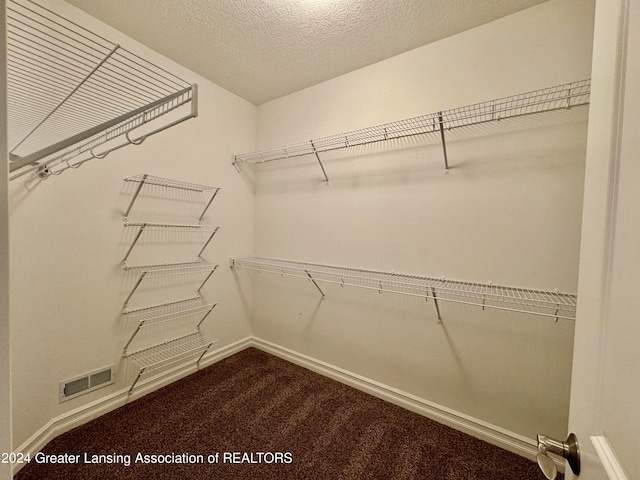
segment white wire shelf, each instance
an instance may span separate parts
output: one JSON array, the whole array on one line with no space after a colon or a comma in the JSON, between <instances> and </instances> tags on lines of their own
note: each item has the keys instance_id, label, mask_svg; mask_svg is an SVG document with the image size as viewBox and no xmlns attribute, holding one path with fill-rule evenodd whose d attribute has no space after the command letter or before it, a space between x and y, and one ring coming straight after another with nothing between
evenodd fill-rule
<instances>
[{"instance_id":1,"label":"white wire shelf","mask_svg":"<svg viewBox=\"0 0 640 480\"><path fill-rule=\"evenodd\" d=\"M383 293L391 293L433 299L440 319L438 301L443 301L516 312L566 320L575 320L577 296L573 294L478 283L458 281L395 273L272 259L252 257L231 260L231 264L235 268L304 279L313 283L324 297L324 293L318 284L323 282L345 286L367 289Z\"/></svg>"},{"instance_id":2,"label":"white wire shelf","mask_svg":"<svg viewBox=\"0 0 640 480\"><path fill-rule=\"evenodd\" d=\"M126 357L127 349L141 329L158 325L168 322L172 322L184 319L197 320L196 328L199 332L201 324L206 320L217 305L217 303L213 303L189 308L176 308L176 305L166 305L146 310L134 316L138 324L135 330L123 348Z\"/></svg>"},{"instance_id":3,"label":"white wire shelf","mask_svg":"<svg viewBox=\"0 0 640 480\"><path fill-rule=\"evenodd\" d=\"M76 167L93 158L102 158L112 151L125 145L142 143L147 137L197 115L197 88L177 76L31 0L10 0L7 4L7 81L10 161L9 167L14 179L38 168L43 177ZM191 107L186 115L169 120L161 125L151 122L189 103ZM148 124L155 126L140 134L140 127ZM117 138L123 141L114 145L110 142Z\"/></svg>"},{"instance_id":4,"label":"white wire shelf","mask_svg":"<svg viewBox=\"0 0 640 480\"><path fill-rule=\"evenodd\" d=\"M199 332L197 332L174 339L125 355L125 357L141 369L129 390L131 392L143 374L180 362L184 362L189 359L197 358L195 364L199 364L202 358L210 348L218 343L218 340L212 340L204 336Z\"/></svg>"},{"instance_id":5,"label":"white wire shelf","mask_svg":"<svg viewBox=\"0 0 640 480\"><path fill-rule=\"evenodd\" d=\"M200 263L201 257L205 250L219 230L219 227L207 226L203 226L199 224L167 224L140 222L124 223L124 227L132 227L139 228L122 261L123 265L125 269L132 268L140 268L158 266L158 264L154 265L150 265L134 266L128 265L127 261L135 246L143 235L144 232L153 231L174 232L174 234L179 232L194 233L200 234L205 232L209 233L202 246L192 262L183 262L164 265L185 265L189 263Z\"/></svg>"},{"instance_id":6,"label":"white wire shelf","mask_svg":"<svg viewBox=\"0 0 640 480\"><path fill-rule=\"evenodd\" d=\"M233 156L233 165L247 164L252 165L306 155L315 155L322 169L326 180L328 179L319 155L324 152L421 135L432 134L440 135L442 141L445 165L448 169L445 140L445 131L487 122L585 105L589 103L590 93L590 79L573 82L479 103L410 118L288 145Z\"/></svg>"},{"instance_id":7,"label":"white wire shelf","mask_svg":"<svg viewBox=\"0 0 640 480\"><path fill-rule=\"evenodd\" d=\"M125 220L130 213L142 189L146 186L156 186L175 189L190 191L206 194L211 194L202 212L198 217L198 221L202 220L205 214L221 189L217 187L192 183L173 179L154 176L147 174L141 174L134 176L124 178L126 182L139 183L130 202L124 214Z\"/></svg>"},{"instance_id":8,"label":"white wire shelf","mask_svg":"<svg viewBox=\"0 0 640 480\"><path fill-rule=\"evenodd\" d=\"M180 303L200 298L202 289L218 267L218 265L204 264L199 264L191 266L177 266L166 268L163 266L159 268L153 268L145 267L141 269L140 275L123 304L123 313L131 313L149 309L155 307ZM142 283L154 279L176 279L184 282L189 279L189 285L193 284L195 291L194 295L187 298L178 298L156 304L146 305L132 309L128 307L130 302ZM199 284L197 289L194 287Z\"/></svg>"}]
</instances>

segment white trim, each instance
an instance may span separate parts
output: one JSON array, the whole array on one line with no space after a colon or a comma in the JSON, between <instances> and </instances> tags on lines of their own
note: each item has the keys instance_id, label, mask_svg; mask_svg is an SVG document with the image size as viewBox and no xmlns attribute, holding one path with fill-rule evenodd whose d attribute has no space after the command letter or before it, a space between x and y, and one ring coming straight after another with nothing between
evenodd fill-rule
<instances>
[{"instance_id":1,"label":"white trim","mask_svg":"<svg viewBox=\"0 0 640 480\"><path fill-rule=\"evenodd\" d=\"M610 480L630 480L630 477L626 473L606 436L590 436L591 440L603 466Z\"/></svg>"},{"instance_id":2,"label":"white trim","mask_svg":"<svg viewBox=\"0 0 640 480\"><path fill-rule=\"evenodd\" d=\"M204 357L200 363L200 367L193 365L178 367L151 378L141 384L129 395L129 387L125 388L53 418L16 449L14 453L29 453L32 457L48 443L59 435L84 424L132 401L195 372L198 368L203 368L241 351L251 346L252 340L250 336L214 351ZM23 464L15 464L13 474L17 473L23 466Z\"/></svg>"},{"instance_id":3,"label":"white trim","mask_svg":"<svg viewBox=\"0 0 640 480\"><path fill-rule=\"evenodd\" d=\"M252 337L252 346L335 380L448 426L516 454L534 460L538 451L536 441L497 426L416 396L327 363L256 337ZM564 471L564 461L555 460L560 471Z\"/></svg>"},{"instance_id":4,"label":"white trim","mask_svg":"<svg viewBox=\"0 0 640 480\"><path fill-rule=\"evenodd\" d=\"M448 426L528 459L534 460L537 453L537 444L534 440L465 414L448 408L325 362L294 351L257 337L251 336L221 348L204 357L200 363L201 368L213 364L251 346L357 389ZM152 378L136 387L135 391L129 396L128 387L53 418L16 449L14 452L34 455L55 437L98 417L196 371L196 367L192 365L185 367L179 367ZM564 471L564 462L554 458L560 471ZM23 465L16 465L14 469L15 474ZM610 477L614 479L627 480L627 477Z\"/></svg>"}]
</instances>

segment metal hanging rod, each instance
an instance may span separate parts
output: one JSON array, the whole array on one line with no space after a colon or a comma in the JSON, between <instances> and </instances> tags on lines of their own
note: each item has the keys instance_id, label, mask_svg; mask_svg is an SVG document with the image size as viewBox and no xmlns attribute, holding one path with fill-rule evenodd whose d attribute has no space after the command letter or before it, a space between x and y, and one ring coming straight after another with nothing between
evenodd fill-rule
<instances>
[{"instance_id":1,"label":"metal hanging rod","mask_svg":"<svg viewBox=\"0 0 640 480\"><path fill-rule=\"evenodd\" d=\"M419 297L433 300L440 320L439 301L472 305L487 308L511 311L558 319L575 320L575 313L577 302L577 296L573 294L478 283L458 281L387 272L263 258L252 258L231 259L231 267L305 279L316 284L323 282L372 290L382 293L392 293Z\"/></svg>"},{"instance_id":2,"label":"metal hanging rod","mask_svg":"<svg viewBox=\"0 0 640 480\"><path fill-rule=\"evenodd\" d=\"M7 84L11 180L39 168L43 177L77 167L92 158L101 158L116 149L110 145L98 153L95 148L119 136L126 136L127 141L118 147L131 143L138 144L151 135L197 115L196 86L85 28L30 0L10 0L7 4ZM188 103L192 105L189 114L132 138L134 130Z\"/></svg>"},{"instance_id":3,"label":"metal hanging rod","mask_svg":"<svg viewBox=\"0 0 640 480\"><path fill-rule=\"evenodd\" d=\"M323 171L323 176L327 179L326 173L318 154L325 152L419 135L432 134L439 135L442 141L445 160L445 168L448 168L444 131L493 121L589 104L591 79L587 79L484 102L397 121L302 142L238 155L234 155L232 163L237 166L243 164L253 165L278 160L306 155L315 155Z\"/></svg>"},{"instance_id":4,"label":"metal hanging rod","mask_svg":"<svg viewBox=\"0 0 640 480\"><path fill-rule=\"evenodd\" d=\"M125 355L125 357L131 361L141 369L130 388L129 393L133 390L143 374L180 362L185 361L190 358L197 358L195 364L198 365L203 357L212 346L217 344L219 340L212 340L203 336L199 331L188 335L146 348L142 350Z\"/></svg>"},{"instance_id":5,"label":"metal hanging rod","mask_svg":"<svg viewBox=\"0 0 640 480\"><path fill-rule=\"evenodd\" d=\"M143 187L147 186L156 186L176 189L204 193L211 193L211 196L208 200L202 212L198 217L198 221L202 220L206 212L219 192L221 188L212 186L196 184L172 179L154 176L147 174L142 174L132 177L126 177L124 181L139 183L130 202L124 214L125 220L128 216Z\"/></svg>"},{"instance_id":6,"label":"metal hanging rod","mask_svg":"<svg viewBox=\"0 0 640 480\"><path fill-rule=\"evenodd\" d=\"M144 267L132 289L123 304L123 313L132 313L141 310L145 310L152 307L181 302L200 298L202 289L218 267L218 265L211 265L207 264L205 265L183 266L168 268L149 269L149 267ZM147 280L157 278L181 277L196 276L200 279L204 276L204 278L199 285L195 292L194 296L186 299L177 299L170 302L166 302L156 305L142 307L134 310L128 309L128 304L141 284Z\"/></svg>"}]
</instances>

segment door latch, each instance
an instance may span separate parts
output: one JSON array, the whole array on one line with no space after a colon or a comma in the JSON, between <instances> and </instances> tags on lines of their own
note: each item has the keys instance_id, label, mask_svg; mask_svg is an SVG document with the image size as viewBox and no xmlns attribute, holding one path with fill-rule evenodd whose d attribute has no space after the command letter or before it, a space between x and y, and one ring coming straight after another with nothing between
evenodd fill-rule
<instances>
[{"instance_id":1,"label":"door latch","mask_svg":"<svg viewBox=\"0 0 640 480\"><path fill-rule=\"evenodd\" d=\"M548 456L549 453L560 455L568 461L570 467L574 474L579 475L580 471L580 456L578 443L576 435L571 432L565 442L559 441L547 436L538 434L537 436L538 446L538 451L537 458L538 464L543 473L548 480L554 480L557 476L557 468L553 459Z\"/></svg>"}]
</instances>

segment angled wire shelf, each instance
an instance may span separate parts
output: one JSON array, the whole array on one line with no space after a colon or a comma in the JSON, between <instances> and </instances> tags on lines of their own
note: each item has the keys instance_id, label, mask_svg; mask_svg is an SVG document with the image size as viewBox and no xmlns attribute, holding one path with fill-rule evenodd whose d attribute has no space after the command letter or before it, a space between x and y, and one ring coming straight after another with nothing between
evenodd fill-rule
<instances>
[{"instance_id":1,"label":"angled wire shelf","mask_svg":"<svg viewBox=\"0 0 640 480\"><path fill-rule=\"evenodd\" d=\"M102 158L112 151L125 145L142 143L147 137L197 115L197 88L181 78L31 0L10 0L7 4L7 80L10 160L9 165L12 179L37 169L43 177L76 167L93 158ZM183 115L178 112L184 106L188 111ZM162 117L168 117L165 122L157 121Z\"/></svg>"},{"instance_id":2,"label":"angled wire shelf","mask_svg":"<svg viewBox=\"0 0 640 480\"><path fill-rule=\"evenodd\" d=\"M125 221L130 213L143 188L153 186L194 192L211 195L207 201L203 211L198 217L198 221L201 221L215 198L219 192L221 188L207 185L196 184L168 178L154 176L147 174L141 174L134 176L124 178L125 182L132 182L138 184L131 200L124 214Z\"/></svg>"},{"instance_id":3,"label":"angled wire shelf","mask_svg":"<svg viewBox=\"0 0 640 480\"><path fill-rule=\"evenodd\" d=\"M140 368L138 375L129 389L129 394L133 390L143 374L151 372L178 363L185 362L190 359L196 359L195 364L199 364L202 358L212 346L219 342L204 336L199 332L196 332L174 339L125 355L127 359Z\"/></svg>"},{"instance_id":4,"label":"angled wire shelf","mask_svg":"<svg viewBox=\"0 0 640 480\"><path fill-rule=\"evenodd\" d=\"M128 249L122 261L124 268L138 268L158 266L163 265L167 266L172 265L185 265L191 263L200 263L202 255L218 231L220 227L207 226L203 226L199 224L190 225L180 224L165 224L141 222L124 223L125 228L132 227L138 229L131 244ZM165 232L174 235L188 235L188 238L180 238L184 241L189 240L193 241L195 240L191 235L196 234L199 241L204 242L198 252L191 262L175 262L162 264L158 264L131 266L127 262L134 248L145 232L151 231ZM202 236L206 233L209 235Z\"/></svg>"},{"instance_id":5,"label":"angled wire shelf","mask_svg":"<svg viewBox=\"0 0 640 480\"><path fill-rule=\"evenodd\" d=\"M271 148L249 153L234 155L233 164L237 166L244 164L254 165L279 160L307 155L314 155L322 168L324 178L329 181L319 155L324 152L420 135L435 134L441 137L446 168L448 168L445 139L445 131L468 126L504 119L574 107L589 104L591 79L586 79L480 103L432 113L379 125L310 140L284 146Z\"/></svg>"},{"instance_id":6,"label":"angled wire shelf","mask_svg":"<svg viewBox=\"0 0 640 480\"><path fill-rule=\"evenodd\" d=\"M575 320L577 296L572 294L504 286L442 279L378 271L263 258L250 258L232 259L231 264L235 268L299 278L312 282L324 297L319 283L328 283L376 291L433 299L440 320L438 301L454 302L482 307L536 315L556 319Z\"/></svg>"},{"instance_id":7,"label":"angled wire shelf","mask_svg":"<svg viewBox=\"0 0 640 480\"><path fill-rule=\"evenodd\" d=\"M168 268L152 268L146 267L142 268L136 281L123 304L123 313L131 313L165 305L176 304L190 300L201 298L201 291L218 267L218 265L204 264L203 265L185 266L181 265ZM185 298L174 298L157 303L130 308L130 302L143 283L148 282L155 279L159 279L165 281L170 284L177 281L188 283L190 292L194 290L193 295Z\"/></svg>"},{"instance_id":8,"label":"angled wire shelf","mask_svg":"<svg viewBox=\"0 0 640 480\"><path fill-rule=\"evenodd\" d=\"M201 324L206 320L217 305L217 303L213 303L189 308L177 309L175 305L165 305L151 309L148 309L135 316L138 323L135 330L123 348L125 356L129 347L136 336L143 328L154 326L168 322L172 322L184 319L188 319L193 321L197 321L196 326L197 331L200 331Z\"/></svg>"}]
</instances>

